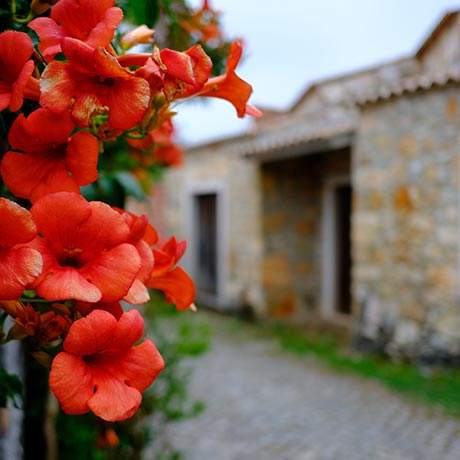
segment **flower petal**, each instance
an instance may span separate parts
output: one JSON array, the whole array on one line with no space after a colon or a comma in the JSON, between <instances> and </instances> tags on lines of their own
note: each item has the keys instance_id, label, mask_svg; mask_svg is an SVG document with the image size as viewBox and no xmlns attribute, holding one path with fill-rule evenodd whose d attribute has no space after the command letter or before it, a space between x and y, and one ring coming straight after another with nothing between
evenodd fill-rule
<instances>
[{"instance_id":1,"label":"flower petal","mask_svg":"<svg viewBox=\"0 0 460 460\"><path fill-rule=\"evenodd\" d=\"M112 7L107 10L104 15L102 19L91 31L86 41L90 46L95 47L104 47L110 44L113 38L116 29L122 20L123 18L123 13L121 9L117 7Z\"/></svg>"},{"instance_id":2,"label":"flower petal","mask_svg":"<svg viewBox=\"0 0 460 460\"><path fill-rule=\"evenodd\" d=\"M112 13L107 16L107 12L114 8L115 0L61 0L51 9L51 18L56 22L62 26L67 36L86 41L94 29L98 27L100 22L107 22L106 26L110 26L115 28L119 24L114 25L112 18ZM111 35L105 34L106 42L93 43L92 46L104 46L108 45L113 37L113 30ZM117 18L121 19L119 13L117 13Z\"/></svg>"},{"instance_id":3,"label":"flower petal","mask_svg":"<svg viewBox=\"0 0 460 460\"><path fill-rule=\"evenodd\" d=\"M69 116L57 115L44 108L40 108L31 113L27 118L21 113L14 122L9 132L8 139L14 150L19 150L28 153L48 153L56 148L56 145L65 144L74 126Z\"/></svg>"},{"instance_id":4,"label":"flower petal","mask_svg":"<svg viewBox=\"0 0 460 460\"><path fill-rule=\"evenodd\" d=\"M230 51L230 53L227 62L227 73L232 72L234 72L240 61L242 56L243 48L241 42L237 41L236 41L231 44Z\"/></svg>"},{"instance_id":5,"label":"flower petal","mask_svg":"<svg viewBox=\"0 0 460 460\"><path fill-rule=\"evenodd\" d=\"M70 139L68 144L66 162L68 168L72 173L74 180L80 185L85 185L94 182L98 176L97 167L99 152L99 144L96 138L88 132L80 131L73 135Z\"/></svg>"},{"instance_id":6,"label":"flower petal","mask_svg":"<svg viewBox=\"0 0 460 460\"><path fill-rule=\"evenodd\" d=\"M0 299L5 300L15 300L21 295L25 288L39 276L42 270L42 257L38 251L27 247L18 247L7 250L0 251Z\"/></svg>"},{"instance_id":7,"label":"flower petal","mask_svg":"<svg viewBox=\"0 0 460 460\"><path fill-rule=\"evenodd\" d=\"M154 268L151 274L152 277L158 277L162 276L172 269L175 264L175 260L174 255L170 254L166 252L161 249L153 249L154 259Z\"/></svg>"},{"instance_id":8,"label":"flower petal","mask_svg":"<svg viewBox=\"0 0 460 460\"><path fill-rule=\"evenodd\" d=\"M91 214L91 206L83 197L75 193L65 192L61 192L48 195L37 201L32 207L31 212L38 229L52 244L67 245L67 243L73 244L74 235L83 222L87 220Z\"/></svg>"},{"instance_id":9,"label":"flower petal","mask_svg":"<svg viewBox=\"0 0 460 460\"><path fill-rule=\"evenodd\" d=\"M102 202L94 201L88 203L91 213L89 217L78 228L74 230L73 242L79 247L86 250L92 259L97 253L103 249L110 249L128 240L130 231L128 226L122 216L110 206Z\"/></svg>"},{"instance_id":10,"label":"flower petal","mask_svg":"<svg viewBox=\"0 0 460 460\"><path fill-rule=\"evenodd\" d=\"M100 310L94 310L87 316L78 320L73 323L65 340L63 347L66 352L81 356L89 356L105 350L112 342L117 326L117 321L115 317L106 311Z\"/></svg>"},{"instance_id":11,"label":"flower petal","mask_svg":"<svg viewBox=\"0 0 460 460\"><path fill-rule=\"evenodd\" d=\"M131 128L141 121L148 107L150 99L150 86L146 80L134 76L132 77L119 80L106 97L105 103L109 108L109 123L115 129L125 130Z\"/></svg>"},{"instance_id":12,"label":"flower petal","mask_svg":"<svg viewBox=\"0 0 460 460\"><path fill-rule=\"evenodd\" d=\"M11 100L11 89L10 85L4 82L0 81L0 111L1 111L5 109L10 106L9 105Z\"/></svg>"},{"instance_id":13,"label":"flower petal","mask_svg":"<svg viewBox=\"0 0 460 460\"><path fill-rule=\"evenodd\" d=\"M28 199L33 202L48 194L58 192L65 191L79 193L79 186L73 177L69 175L65 162L65 158L54 155L25 155L14 152L7 152L4 157L1 163L1 174L6 184L12 193L19 197Z\"/></svg>"},{"instance_id":14,"label":"flower petal","mask_svg":"<svg viewBox=\"0 0 460 460\"><path fill-rule=\"evenodd\" d=\"M93 396L93 390L92 377L86 364L80 357L65 352L61 352L53 359L49 379L50 388L58 400L62 408L65 413L74 415L87 413L89 410L87 403L89 399Z\"/></svg>"},{"instance_id":15,"label":"flower petal","mask_svg":"<svg viewBox=\"0 0 460 460\"><path fill-rule=\"evenodd\" d=\"M24 91L30 78L32 75L35 68L35 63L30 59L23 67L17 79L13 84L12 87L10 103L10 110L14 112L18 111L21 107L23 103L24 95Z\"/></svg>"},{"instance_id":16,"label":"flower petal","mask_svg":"<svg viewBox=\"0 0 460 460\"><path fill-rule=\"evenodd\" d=\"M36 226L29 211L23 208L14 202L0 197L0 220L1 224L0 229L0 242L3 247L10 247L22 243L26 243L30 241L36 236L37 230Z\"/></svg>"},{"instance_id":17,"label":"flower petal","mask_svg":"<svg viewBox=\"0 0 460 460\"><path fill-rule=\"evenodd\" d=\"M212 62L210 58L201 46L202 45L194 45L185 52L190 58L192 62L195 84L190 86L191 87L186 88L180 93L180 97L186 97L190 96L194 94L201 89L208 79L211 74L212 68Z\"/></svg>"},{"instance_id":18,"label":"flower petal","mask_svg":"<svg viewBox=\"0 0 460 460\"><path fill-rule=\"evenodd\" d=\"M121 300L128 292L140 268L141 264L140 258L138 253L134 246L130 244L122 244L112 249L104 252L95 259L80 269L80 273L93 284L99 288L102 293L101 302L110 303Z\"/></svg>"},{"instance_id":19,"label":"flower petal","mask_svg":"<svg viewBox=\"0 0 460 460\"><path fill-rule=\"evenodd\" d=\"M244 117L247 110L247 103L252 93L252 86L237 75L235 70L241 58L242 52L242 45L238 41L231 44L230 55L227 62L227 69L226 74L218 77L212 78L206 83L202 92L198 95L205 97L213 97L223 99L229 101L235 108L239 117ZM252 113L251 108L248 113Z\"/></svg>"},{"instance_id":20,"label":"flower petal","mask_svg":"<svg viewBox=\"0 0 460 460\"><path fill-rule=\"evenodd\" d=\"M179 166L183 164L183 150L176 145L172 144L167 146L160 147L155 149L154 154L155 158L158 162L172 167Z\"/></svg>"},{"instance_id":21,"label":"flower petal","mask_svg":"<svg viewBox=\"0 0 460 460\"><path fill-rule=\"evenodd\" d=\"M150 276L152 272L154 265L154 258L152 250L148 244L143 240L136 242L135 246L141 258L141 268L137 276L140 281L145 282Z\"/></svg>"},{"instance_id":22,"label":"flower petal","mask_svg":"<svg viewBox=\"0 0 460 460\"><path fill-rule=\"evenodd\" d=\"M150 296L148 290L144 284L139 279L135 279L132 285L123 300L132 305L140 305L145 303L150 300Z\"/></svg>"},{"instance_id":23,"label":"flower petal","mask_svg":"<svg viewBox=\"0 0 460 460\"><path fill-rule=\"evenodd\" d=\"M47 269L43 271L43 276L36 288L37 293L46 300L55 301L62 300L79 300L89 302L98 302L101 298L101 292L98 287L86 280L84 276L75 269L71 267L60 267L57 265L51 270Z\"/></svg>"},{"instance_id":24,"label":"flower petal","mask_svg":"<svg viewBox=\"0 0 460 460\"><path fill-rule=\"evenodd\" d=\"M194 84L195 80L193 72L192 61L190 57L185 53L173 50L167 48L162 50L160 54L161 60L167 69L167 73L173 77L178 79L189 84Z\"/></svg>"},{"instance_id":25,"label":"flower petal","mask_svg":"<svg viewBox=\"0 0 460 460\"><path fill-rule=\"evenodd\" d=\"M226 100L232 104L235 108L239 117L244 117L246 113L246 105L252 93L252 86L243 80L237 75L234 73L229 73L223 80L220 76L209 80L204 87L204 89L200 96L205 97L212 97Z\"/></svg>"},{"instance_id":26,"label":"flower petal","mask_svg":"<svg viewBox=\"0 0 460 460\"><path fill-rule=\"evenodd\" d=\"M0 67L2 70L0 80L6 81L12 84L16 81L26 63L32 55L33 51L33 44L31 38L26 34L27 33L9 30L4 32L0 33Z\"/></svg>"},{"instance_id":27,"label":"flower petal","mask_svg":"<svg viewBox=\"0 0 460 460\"><path fill-rule=\"evenodd\" d=\"M60 44L65 35L60 26L52 19L48 17L39 17L29 22L28 27L36 32L40 40L39 49L46 61L53 59L55 55L62 51Z\"/></svg>"},{"instance_id":28,"label":"flower petal","mask_svg":"<svg viewBox=\"0 0 460 460\"><path fill-rule=\"evenodd\" d=\"M58 113L62 113L69 109L72 104L72 99L74 96L76 83L72 76L71 70L68 63L57 61L53 61L45 68L40 80L40 88L41 92L40 97L40 105L47 108L53 112Z\"/></svg>"},{"instance_id":29,"label":"flower petal","mask_svg":"<svg viewBox=\"0 0 460 460\"><path fill-rule=\"evenodd\" d=\"M123 356L117 364L117 368L115 372L117 376L125 381L129 385L136 388L141 392L151 385L158 375L164 368L165 363L162 357L152 341L148 339L139 345L131 348L129 352Z\"/></svg>"},{"instance_id":30,"label":"flower petal","mask_svg":"<svg viewBox=\"0 0 460 460\"><path fill-rule=\"evenodd\" d=\"M127 385L115 377L110 373L105 372L104 369L94 366L92 369L93 380L96 390L93 396L88 400L88 406L93 413L104 420L113 422L125 420L133 415L139 407L142 399L141 393L136 389Z\"/></svg>"},{"instance_id":31,"label":"flower petal","mask_svg":"<svg viewBox=\"0 0 460 460\"><path fill-rule=\"evenodd\" d=\"M144 335L144 320L138 311L133 309L123 314L118 321L117 325L112 335L112 342L111 349L124 350L130 349L133 345L136 342Z\"/></svg>"},{"instance_id":32,"label":"flower petal","mask_svg":"<svg viewBox=\"0 0 460 460\"><path fill-rule=\"evenodd\" d=\"M159 277L151 277L149 281L145 284L149 287L160 290L164 292L167 301L176 305L177 310L184 310L190 307L195 299L196 293L195 286L192 279L189 276L182 268L176 266L176 268Z\"/></svg>"},{"instance_id":33,"label":"flower petal","mask_svg":"<svg viewBox=\"0 0 460 460\"><path fill-rule=\"evenodd\" d=\"M255 118L260 118L263 116L263 112L261 110L254 106L247 104L246 109L246 114Z\"/></svg>"}]
</instances>

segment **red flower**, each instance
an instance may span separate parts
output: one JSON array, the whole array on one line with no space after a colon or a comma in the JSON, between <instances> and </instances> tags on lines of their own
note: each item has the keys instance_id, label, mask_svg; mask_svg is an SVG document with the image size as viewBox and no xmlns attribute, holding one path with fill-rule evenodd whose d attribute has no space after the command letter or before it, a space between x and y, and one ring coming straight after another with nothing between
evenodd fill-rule
<instances>
[{"instance_id":1,"label":"red flower","mask_svg":"<svg viewBox=\"0 0 460 460\"><path fill-rule=\"evenodd\" d=\"M122 210L117 210L123 217L130 230L128 242L134 245L138 252L141 262L141 266L131 287L124 300L132 304L142 304L151 299L144 283L147 281L154 267L154 257L150 245L155 244L158 238L157 234L154 228L149 224L146 216L137 216L129 212Z\"/></svg>"},{"instance_id":2,"label":"red flower","mask_svg":"<svg viewBox=\"0 0 460 460\"><path fill-rule=\"evenodd\" d=\"M115 447L120 444L119 443L119 438L117 434L113 428L108 428L104 430L104 432L100 434L97 440L97 447L101 449L110 449Z\"/></svg>"},{"instance_id":3,"label":"red flower","mask_svg":"<svg viewBox=\"0 0 460 460\"><path fill-rule=\"evenodd\" d=\"M31 113L26 119L21 113L13 124L9 133L9 143L14 151L7 152L1 163L1 173L4 181L9 188L16 196L34 201L49 193L61 191L68 191L79 192L79 186L88 184L97 180L97 167L99 148L97 139L87 132L80 131L70 136L74 126L68 114L56 115L43 107Z\"/></svg>"},{"instance_id":4,"label":"red flower","mask_svg":"<svg viewBox=\"0 0 460 460\"><path fill-rule=\"evenodd\" d=\"M70 414L83 414L91 411L97 416L107 421L120 421L131 417L140 406L143 391L153 382L164 366L164 361L151 340L146 340L137 346L133 346L144 334L144 322L139 313L135 310L124 313L118 321L108 312L95 310L86 317L74 322L63 344L63 352L59 353L53 360L49 379L50 387L58 400L64 412Z\"/></svg>"},{"instance_id":5,"label":"red flower","mask_svg":"<svg viewBox=\"0 0 460 460\"><path fill-rule=\"evenodd\" d=\"M242 45L238 42L234 42L231 46L230 55L227 62L227 70L225 74L208 80L203 89L198 95L205 97L213 97L223 99L229 101L235 108L239 117L244 117L245 113L255 116L261 116L261 112L251 106L248 106L247 103L253 91L252 86L237 75L235 71L238 64L241 58L242 52Z\"/></svg>"},{"instance_id":6,"label":"red flower","mask_svg":"<svg viewBox=\"0 0 460 460\"><path fill-rule=\"evenodd\" d=\"M144 79L136 77L130 72L120 66L116 58L111 55L103 48L94 49L82 42L71 38L65 38L62 42L63 51L69 62L54 61L50 63L42 74L40 104L56 113L61 113L71 110L72 117L78 125L83 127L89 125L93 116L100 114L108 114L109 125L116 130L126 130L136 125L143 117L149 105L150 97L150 89L148 83Z\"/></svg>"},{"instance_id":7,"label":"red flower","mask_svg":"<svg viewBox=\"0 0 460 460\"><path fill-rule=\"evenodd\" d=\"M87 202L82 196L68 192L60 192L45 196L35 203L31 211L39 233L32 245L42 253L44 265L42 274L34 283L37 293L45 299L54 301L72 299L90 302L114 303L120 300L127 294L141 267L141 261L135 246L129 243L130 230L121 215L103 202Z\"/></svg>"},{"instance_id":8,"label":"red flower","mask_svg":"<svg viewBox=\"0 0 460 460\"><path fill-rule=\"evenodd\" d=\"M29 305L19 305L14 315L15 323L9 334L11 338L20 340L27 336L33 336L40 345L46 345L64 335L70 327L71 323L70 319L52 311L48 311L41 314Z\"/></svg>"},{"instance_id":9,"label":"red flower","mask_svg":"<svg viewBox=\"0 0 460 460\"><path fill-rule=\"evenodd\" d=\"M47 344L63 336L68 330L72 323L70 319L51 311L49 311L40 315L40 319L41 323L37 336L37 340L42 344Z\"/></svg>"},{"instance_id":10,"label":"red flower","mask_svg":"<svg viewBox=\"0 0 460 460\"><path fill-rule=\"evenodd\" d=\"M166 48L160 51L156 50L151 54L146 53L142 54L126 54L118 58L119 62L126 67L139 67L136 71L136 75L146 79L151 85L152 92L163 90L168 100L188 97L200 91L210 76L212 68L212 61L200 45L195 45L184 52L180 52Z\"/></svg>"},{"instance_id":11,"label":"red flower","mask_svg":"<svg viewBox=\"0 0 460 460\"><path fill-rule=\"evenodd\" d=\"M148 287L162 291L164 293L167 302L175 305L178 310L186 310L192 306L196 296L195 286L192 279L190 277L181 267L174 267L164 275L158 276L152 275L147 284Z\"/></svg>"},{"instance_id":12,"label":"red flower","mask_svg":"<svg viewBox=\"0 0 460 460\"><path fill-rule=\"evenodd\" d=\"M152 55L135 55L134 61L139 60L140 67L134 72L137 77L144 78L149 83L152 95L153 94L157 93L163 89L165 76L164 69L159 62L159 53L153 52L157 55L157 59L153 59ZM129 57L133 55L127 54L119 58L119 62L122 62L122 57ZM122 65L128 66L132 64L127 63ZM132 66L138 66L135 62Z\"/></svg>"},{"instance_id":13,"label":"red flower","mask_svg":"<svg viewBox=\"0 0 460 460\"><path fill-rule=\"evenodd\" d=\"M26 287L35 280L42 270L42 257L39 252L23 245L34 239L38 232L29 212L15 203L4 198L0 198L0 299L7 300L14 300L18 298Z\"/></svg>"},{"instance_id":14,"label":"red flower","mask_svg":"<svg viewBox=\"0 0 460 460\"><path fill-rule=\"evenodd\" d=\"M183 161L183 150L174 142L175 132L174 126L171 119L169 118L160 126L151 132L151 137L155 145L155 148L153 152L154 158L157 162L170 166L180 166Z\"/></svg>"},{"instance_id":15,"label":"red flower","mask_svg":"<svg viewBox=\"0 0 460 460\"><path fill-rule=\"evenodd\" d=\"M14 112L19 110L22 106L24 97L38 98L38 93L35 85L36 81L32 76L35 66L33 60L30 59L33 53L33 46L32 41L28 35L22 32L12 31L0 32L0 111L8 108Z\"/></svg>"},{"instance_id":16,"label":"red flower","mask_svg":"<svg viewBox=\"0 0 460 460\"><path fill-rule=\"evenodd\" d=\"M27 25L36 32L40 40L39 48L42 54L47 61L51 60L54 56L62 51L61 45L64 38L69 37L78 39L93 47L107 47L110 43L116 29L123 17L122 9L114 6L115 0L60 0L51 10L51 17L41 17L33 20Z\"/></svg>"},{"instance_id":17,"label":"red flower","mask_svg":"<svg viewBox=\"0 0 460 460\"><path fill-rule=\"evenodd\" d=\"M204 0L201 8L187 18L183 19L180 23L183 29L194 35L197 40L204 42L208 42L222 38L222 33L220 29L219 19L220 13L211 8L208 0Z\"/></svg>"},{"instance_id":18,"label":"red flower","mask_svg":"<svg viewBox=\"0 0 460 460\"><path fill-rule=\"evenodd\" d=\"M178 242L174 236L159 249L153 249L155 262L154 268L149 279L146 284L149 287L163 291L168 302L176 305L177 310L184 310L190 307L195 299L196 293L193 281L185 271L180 267L175 266L186 250L186 241Z\"/></svg>"},{"instance_id":19,"label":"red flower","mask_svg":"<svg viewBox=\"0 0 460 460\"><path fill-rule=\"evenodd\" d=\"M154 157L156 161L162 164L172 167L176 167L182 165L183 161L183 150L174 143L170 143L169 145L161 145L157 147L154 151Z\"/></svg>"},{"instance_id":20,"label":"red flower","mask_svg":"<svg viewBox=\"0 0 460 460\"><path fill-rule=\"evenodd\" d=\"M201 90L211 74L212 68L212 61L200 45L195 45L184 52L179 52L168 49L164 49L160 52L161 60L166 69L165 86L164 90L169 100L188 97L196 93Z\"/></svg>"},{"instance_id":21,"label":"red flower","mask_svg":"<svg viewBox=\"0 0 460 460\"><path fill-rule=\"evenodd\" d=\"M183 150L174 143L174 127L171 119L169 117L162 125L152 130L142 139L127 139L129 145L138 151L138 158L143 165L148 166L155 163L159 163L170 166L178 166L182 164L183 158Z\"/></svg>"},{"instance_id":22,"label":"red flower","mask_svg":"<svg viewBox=\"0 0 460 460\"><path fill-rule=\"evenodd\" d=\"M14 317L15 319L15 324L12 329L9 333L9 337L14 339L19 340L27 336L34 336L38 331L40 327L41 320L39 312L35 310L32 306L19 304L16 309Z\"/></svg>"}]
</instances>

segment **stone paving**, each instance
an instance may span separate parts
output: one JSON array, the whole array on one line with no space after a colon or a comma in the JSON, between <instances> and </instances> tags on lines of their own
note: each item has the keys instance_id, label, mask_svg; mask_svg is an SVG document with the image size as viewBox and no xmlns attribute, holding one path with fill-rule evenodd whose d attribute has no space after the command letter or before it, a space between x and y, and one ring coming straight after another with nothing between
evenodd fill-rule
<instances>
[{"instance_id":1,"label":"stone paving","mask_svg":"<svg viewBox=\"0 0 460 460\"><path fill-rule=\"evenodd\" d=\"M211 352L193 361L194 375L191 387L193 396L206 402L206 411L197 418L169 425L165 434L175 447L183 451L186 460L460 460L460 421L437 414L432 409L414 405L370 381L337 374L308 359L295 357L280 350L275 342L257 337L244 327L237 328L228 325L228 319L211 316L205 320L212 322L214 331Z\"/></svg>"}]
</instances>

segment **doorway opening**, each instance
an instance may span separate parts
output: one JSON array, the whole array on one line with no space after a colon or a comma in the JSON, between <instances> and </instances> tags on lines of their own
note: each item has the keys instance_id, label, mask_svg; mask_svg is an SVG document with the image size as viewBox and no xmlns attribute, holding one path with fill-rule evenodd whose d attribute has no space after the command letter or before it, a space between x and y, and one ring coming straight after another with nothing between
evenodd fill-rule
<instances>
[{"instance_id":1,"label":"doorway opening","mask_svg":"<svg viewBox=\"0 0 460 460\"><path fill-rule=\"evenodd\" d=\"M337 185L334 190L335 214L335 272L335 288L336 292L334 309L336 313L348 315L351 314L351 224L352 198L352 190L349 184Z\"/></svg>"},{"instance_id":2,"label":"doorway opening","mask_svg":"<svg viewBox=\"0 0 460 460\"><path fill-rule=\"evenodd\" d=\"M352 314L352 298L351 294L352 276L352 251L351 228L352 206L352 188L348 177L334 178L326 181L324 192L323 212L322 263L323 267L322 280L322 309L325 316L332 318L346 317Z\"/></svg>"},{"instance_id":3,"label":"doorway opening","mask_svg":"<svg viewBox=\"0 0 460 460\"><path fill-rule=\"evenodd\" d=\"M217 206L218 198L216 193L196 194L194 198L195 204L195 229L196 227L194 246L196 248L195 279L198 291L202 294L212 296L216 296L218 292L218 256L217 233Z\"/></svg>"}]
</instances>

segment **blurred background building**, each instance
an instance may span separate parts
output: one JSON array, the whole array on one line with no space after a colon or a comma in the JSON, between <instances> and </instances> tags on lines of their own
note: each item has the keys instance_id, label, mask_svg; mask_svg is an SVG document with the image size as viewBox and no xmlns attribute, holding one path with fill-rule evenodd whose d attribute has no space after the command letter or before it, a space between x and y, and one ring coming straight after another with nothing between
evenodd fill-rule
<instances>
[{"instance_id":1,"label":"blurred background building","mask_svg":"<svg viewBox=\"0 0 460 460\"><path fill-rule=\"evenodd\" d=\"M285 111L265 110L265 116L243 134L187 149L184 167L167 174L163 183L157 187L152 205L153 221L167 234L176 233L190 241L187 264L198 285L200 302L225 311L250 307L258 316L283 318L290 321L324 321L347 329L363 343L382 345L399 353L429 357L448 357L460 353L460 305L459 301L460 225L460 14L452 11L442 19L415 54L366 69L315 82Z\"/></svg>"}]
</instances>

